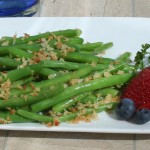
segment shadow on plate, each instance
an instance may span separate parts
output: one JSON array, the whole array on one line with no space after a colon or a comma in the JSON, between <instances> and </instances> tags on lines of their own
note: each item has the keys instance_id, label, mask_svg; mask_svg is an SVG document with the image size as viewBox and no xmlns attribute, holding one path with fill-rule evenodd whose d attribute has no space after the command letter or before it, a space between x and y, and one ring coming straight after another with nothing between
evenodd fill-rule
<instances>
[{"instance_id":1,"label":"shadow on plate","mask_svg":"<svg viewBox=\"0 0 150 150\"><path fill-rule=\"evenodd\" d=\"M121 121L125 121L124 120L120 118L116 115L115 110L111 110L106 112L109 117L115 120ZM133 118L129 119L131 120L127 120L128 123L135 124L133 120Z\"/></svg>"}]
</instances>

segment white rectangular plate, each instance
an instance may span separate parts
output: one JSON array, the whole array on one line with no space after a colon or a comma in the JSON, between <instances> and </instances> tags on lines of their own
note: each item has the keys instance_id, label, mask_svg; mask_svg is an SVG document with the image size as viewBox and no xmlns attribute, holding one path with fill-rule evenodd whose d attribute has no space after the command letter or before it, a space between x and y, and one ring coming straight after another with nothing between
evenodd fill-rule
<instances>
[{"instance_id":1,"label":"white rectangular plate","mask_svg":"<svg viewBox=\"0 0 150 150\"><path fill-rule=\"evenodd\" d=\"M113 48L107 51L105 56L108 57L115 58L119 55L126 51L129 51L133 53L132 58L134 58L136 52L141 49L141 44L150 43L150 19L146 18L102 18L98 17L94 18L75 18L77 17L69 18L62 18L56 17L58 18L0 18L0 36L12 36L15 34L19 35L23 35L24 33L28 33L32 35L49 31L59 30L66 29L80 28L83 32L82 36L86 41L93 42L100 41L104 42L108 42L112 41L114 44ZM42 131L57 131L80 132L86 132L109 133L131 133L150 134L150 122L143 125L137 125L115 119L115 116L111 116L104 112L98 114L98 119L89 123L80 122L79 124L73 124L63 123L57 127L53 127L49 128L44 125L34 123L30 123L16 124L16 123L5 125L0 125L0 129L5 130L19 130Z\"/></svg>"}]
</instances>

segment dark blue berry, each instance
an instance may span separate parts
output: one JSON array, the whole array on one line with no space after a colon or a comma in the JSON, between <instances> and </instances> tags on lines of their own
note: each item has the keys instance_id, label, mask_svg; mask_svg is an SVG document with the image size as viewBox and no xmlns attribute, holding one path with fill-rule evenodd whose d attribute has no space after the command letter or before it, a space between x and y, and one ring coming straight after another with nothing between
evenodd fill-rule
<instances>
[{"instance_id":1,"label":"dark blue berry","mask_svg":"<svg viewBox=\"0 0 150 150\"><path fill-rule=\"evenodd\" d=\"M127 120L131 119L134 114L136 109L135 106L134 102L130 99L129 98L126 98L122 99L118 106L116 110L116 113L120 119Z\"/></svg>"},{"instance_id":2,"label":"dark blue berry","mask_svg":"<svg viewBox=\"0 0 150 150\"><path fill-rule=\"evenodd\" d=\"M150 121L150 110L145 108L142 109L137 111L134 118L134 122L137 124L143 124L149 121Z\"/></svg>"}]
</instances>

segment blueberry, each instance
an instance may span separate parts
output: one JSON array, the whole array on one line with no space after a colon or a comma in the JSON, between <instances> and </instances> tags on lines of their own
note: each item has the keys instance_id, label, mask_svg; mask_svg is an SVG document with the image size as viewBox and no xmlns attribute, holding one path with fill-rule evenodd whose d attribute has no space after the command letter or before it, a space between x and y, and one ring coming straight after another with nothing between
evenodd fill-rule
<instances>
[{"instance_id":1,"label":"blueberry","mask_svg":"<svg viewBox=\"0 0 150 150\"><path fill-rule=\"evenodd\" d=\"M134 122L137 124L143 124L149 121L150 121L150 110L145 108L142 109L137 111L134 118Z\"/></svg>"},{"instance_id":2,"label":"blueberry","mask_svg":"<svg viewBox=\"0 0 150 150\"><path fill-rule=\"evenodd\" d=\"M124 100L123 98L116 109L116 113L120 119L127 120L129 120L134 114L136 109L135 106L134 101L128 98L124 98Z\"/></svg>"}]
</instances>

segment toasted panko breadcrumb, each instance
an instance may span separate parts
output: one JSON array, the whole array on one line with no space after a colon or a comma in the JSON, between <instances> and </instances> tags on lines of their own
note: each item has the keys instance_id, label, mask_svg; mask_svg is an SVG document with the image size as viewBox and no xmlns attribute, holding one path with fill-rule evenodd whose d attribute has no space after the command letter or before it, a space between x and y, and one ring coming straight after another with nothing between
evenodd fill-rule
<instances>
[{"instance_id":1,"label":"toasted panko breadcrumb","mask_svg":"<svg viewBox=\"0 0 150 150\"><path fill-rule=\"evenodd\" d=\"M21 58L13 58L17 61L21 61Z\"/></svg>"},{"instance_id":2,"label":"toasted panko breadcrumb","mask_svg":"<svg viewBox=\"0 0 150 150\"><path fill-rule=\"evenodd\" d=\"M57 75L53 74L50 74L48 77L48 79L51 79L55 77Z\"/></svg>"},{"instance_id":3,"label":"toasted panko breadcrumb","mask_svg":"<svg viewBox=\"0 0 150 150\"><path fill-rule=\"evenodd\" d=\"M87 122L91 122L91 121L96 119L97 118L97 114L95 113L91 114L85 115L80 115L78 116L74 119L69 122L75 124L76 124L80 122L81 121Z\"/></svg>"},{"instance_id":4,"label":"toasted panko breadcrumb","mask_svg":"<svg viewBox=\"0 0 150 150\"><path fill-rule=\"evenodd\" d=\"M1 89L0 97L4 99L5 100L9 99L10 95L11 83L11 81L9 80L5 81L7 82L2 83L0 87Z\"/></svg>"},{"instance_id":5,"label":"toasted panko breadcrumb","mask_svg":"<svg viewBox=\"0 0 150 150\"><path fill-rule=\"evenodd\" d=\"M104 55L105 53L106 55L106 51L102 51L101 53L100 51L100 56Z\"/></svg>"},{"instance_id":6,"label":"toasted panko breadcrumb","mask_svg":"<svg viewBox=\"0 0 150 150\"><path fill-rule=\"evenodd\" d=\"M29 45L33 44L33 41L29 41L28 43Z\"/></svg>"},{"instance_id":7,"label":"toasted panko breadcrumb","mask_svg":"<svg viewBox=\"0 0 150 150\"><path fill-rule=\"evenodd\" d=\"M8 115L6 119L2 118L0 118L0 124L6 124L11 123L11 119Z\"/></svg>"},{"instance_id":8,"label":"toasted panko breadcrumb","mask_svg":"<svg viewBox=\"0 0 150 150\"><path fill-rule=\"evenodd\" d=\"M61 61L66 61L62 58L58 59Z\"/></svg>"},{"instance_id":9,"label":"toasted panko breadcrumb","mask_svg":"<svg viewBox=\"0 0 150 150\"><path fill-rule=\"evenodd\" d=\"M40 92L40 88L36 88L35 86L31 84L32 86L33 91L32 91L31 95L34 96L38 96L39 92ZM26 101L27 97L25 97L25 94L23 97Z\"/></svg>"},{"instance_id":10,"label":"toasted panko breadcrumb","mask_svg":"<svg viewBox=\"0 0 150 150\"><path fill-rule=\"evenodd\" d=\"M78 83L80 79L72 79L71 81L70 79L70 84L73 85L77 84Z\"/></svg>"},{"instance_id":11,"label":"toasted panko breadcrumb","mask_svg":"<svg viewBox=\"0 0 150 150\"><path fill-rule=\"evenodd\" d=\"M93 76L93 79L102 78L102 75L100 74L101 73L95 72Z\"/></svg>"},{"instance_id":12,"label":"toasted panko breadcrumb","mask_svg":"<svg viewBox=\"0 0 150 150\"><path fill-rule=\"evenodd\" d=\"M108 72L104 72L104 76L106 77L110 77L112 74Z\"/></svg>"},{"instance_id":13,"label":"toasted panko breadcrumb","mask_svg":"<svg viewBox=\"0 0 150 150\"><path fill-rule=\"evenodd\" d=\"M2 76L0 76L0 82L4 81L3 80Z\"/></svg>"},{"instance_id":14,"label":"toasted panko breadcrumb","mask_svg":"<svg viewBox=\"0 0 150 150\"><path fill-rule=\"evenodd\" d=\"M73 107L69 109L71 112L77 112L77 108Z\"/></svg>"},{"instance_id":15,"label":"toasted panko breadcrumb","mask_svg":"<svg viewBox=\"0 0 150 150\"><path fill-rule=\"evenodd\" d=\"M23 68L27 66L28 65L28 61L24 58L21 59L22 63L22 64L17 67L19 68Z\"/></svg>"},{"instance_id":16,"label":"toasted panko breadcrumb","mask_svg":"<svg viewBox=\"0 0 150 150\"><path fill-rule=\"evenodd\" d=\"M47 128L48 127L59 126L60 122L58 120L54 119L53 122L50 122L46 123Z\"/></svg>"},{"instance_id":17,"label":"toasted panko breadcrumb","mask_svg":"<svg viewBox=\"0 0 150 150\"><path fill-rule=\"evenodd\" d=\"M32 92L31 95L34 96L38 96L38 93L36 92Z\"/></svg>"},{"instance_id":18,"label":"toasted panko breadcrumb","mask_svg":"<svg viewBox=\"0 0 150 150\"><path fill-rule=\"evenodd\" d=\"M28 97L28 95L24 95L23 97L25 100L26 101Z\"/></svg>"},{"instance_id":19,"label":"toasted panko breadcrumb","mask_svg":"<svg viewBox=\"0 0 150 150\"><path fill-rule=\"evenodd\" d=\"M69 86L66 84L64 84L63 87L66 88Z\"/></svg>"},{"instance_id":20,"label":"toasted panko breadcrumb","mask_svg":"<svg viewBox=\"0 0 150 150\"><path fill-rule=\"evenodd\" d=\"M13 45L16 43L17 35L16 33L13 37Z\"/></svg>"},{"instance_id":21,"label":"toasted panko breadcrumb","mask_svg":"<svg viewBox=\"0 0 150 150\"><path fill-rule=\"evenodd\" d=\"M45 51L49 50L53 50L50 46L49 44L50 40L49 38L48 40L45 38L40 39L39 41L41 45L43 50Z\"/></svg>"},{"instance_id":22,"label":"toasted panko breadcrumb","mask_svg":"<svg viewBox=\"0 0 150 150\"><path fill-rule=\"evenodd\" d=\"M1 74L5 79L7 76L7 72L3 72L5 71L1 72Z\"/></svg>"},{"instance_id":23,"label":"toasted panko breadcrumb","mask_svg":"<svg viewBox=\"0 0 150 150\"><path fill-rule=\"evenodd\" d=\"M84 82L88 82L92 80L92 76L88 76L90 77L86 77L84 80Z\"/></svg>"},{"instance_id":24,"label":"toasted panko breadcrumb","mask_svg":"<svg viewBox=\"0 0 150 150\"><path fill-rule=\"evenodd\" d=\"M118 70L117 74L121 74L119 75L124 74L124 71L122 70Z\"/></svg>"},{"instance_id":25,"label":"toasted panko breadcrumb","mask_svg":"<svg viewBox=\"0 0 150 150\"><path fill-rule=\"evenodd\" d=\"M59 119L53 119L53 126L57 126L61 123L57 120Z\"/></svg>"},{"instance_id":26,"label":"toasted panko breadcrumb","mask_svg":"<svg viewBox=\"0 0 150 150\"><path fill-rule=\"evenodd\" d=\"M108 68L111 69L115 68L114 67L111 63Z\"/></svg>"},{"instance_id":27,"label":"toasted panko breadcrumb","mask_svg":"<svg viewBox=\"0 0 150 150\"><path fill-rule=\"evenodd\" d=\"M33 63L38 63L43 60L58 60L57 54L55 52L51 51L48 51L50 52L40 49L42 50L38 50L40 51L34 53L34 56L32 60L34 61L32 62L31 60L31 64L32 63L35 64Z\"/></svg>"},{"instance_id":28,"label":"toasted panko breadcrumb","mask_svg":"<svg viewBox=\"0 0 150 150\"><path fill-rule=\"evenodd\" d=\"M9 110L10 114L15 114L16 112L16 110L15 109L11 109Z\"/></svg>"},{"instance_id":29,"label":"toasted panko breadcrumb","mask_svg":"<svg viewBox=\"0 0 150 150\"><path fill-rule=\"evenodd\" d=\"M47 127L52 127L53 125L53 123L49 122L47 123L46 124Z\"/></svg>"},{"instance_id":30,"label":"toasted panko breadcrumb","mask_svg":"<svg viewBox=\"0 0 150 150\"><path fill-rule=\"evenodd\" d=\"M17 87L18 89L23 90L23 86L22 86L18 84Z\"/></svg>"},{"instance_id":31,"label":"toasted panko breadcrumb","mask_svg":"<svg viewBox=\"0 0 150 150\"><path fill-rule=\"evenodd\" d=\"M24 33L24 38L29 38L30 36L30 34Z\"/></svg>"},{"instance_id":32,"label":"toasted panko breadcrumb","mask_svg":"<svg viewBox=\"0 0 150 150\"><path fill-rule=\"evenodd\" d=\"M106 98L101 101L100 100L100 104L105 104L113 102L119 102L120 99L119 96L117 96L113 97L111 94L107 94L107 96L105 97Z\"/></svg>"},{"instance_id":33,"label":"toasted panko breadcrumb","mask_svg":"<svg viewBox=\"0 0 150 150\"><path fill-rule=\"evenodd\" d=\"M57 49L62 49L62 45L63 45L61 41L59 41L59 43L58 41L56 45Z\"/></svg>"},{"instance_id":34,"label":"toasted panko breadcrumb","mask_svg":"<svg viewBox=\"0 0 150 150\"><path fill-rule=\"evenodd\" d=\"M48 39L48 41L50 41L54 39L54 37L53 36L49 36Z\"/></svg>"},{"instance_id":35,"label":"toasted panko breadcrumb","mask_svg":"<svg viewBox=\"0 0 150 150\"><path fill-rule=\"evenodd\" d=\"M50 51L49 54L52 60L58 60L58 58L56 52Z\"/></svg>"},{"instance_id":36,"label":"toasted panko breadcrumb","mask_svg":"<svg viewBox=\"0 0 150 150\"><path fill-rule=\"evenodd\" d=\"M96 62L92 62L91 65L94 67L96 67L97 62L96 64Z\"/></svg>"},{"instance_id":37,"label":"toasted panko breadcrumb","mask_svg":"<svg viewBox=\"0 0 150 150\"><path fill-rule=\"evenodd\" d=\"M8 46L9 45L9 41L6 41L2 43L1 46Z\"/></svg>"},{"instance_id":38,"label":"toasted panko breadcrumb","mask_svg":"<svg viewBox=\"0 0 150 150\"><path fill-rule=\"evenodd\" d=\"M0 118L0 124L7 124L10 123L6 120L2 118Z\"/></svg>"},{"instance_id":39,"label":"toasted panko breadcrumb","mask_svg":"<svg viewBox=\"0 0 150 150\"><path fill-rule=\"evenodd\" d=\"M68 53L76 51L75 50L75 49L64 44L62 44L60 50L61 50L61 54L62 56L66 56Z\"/></svg>"}]
</instances>

